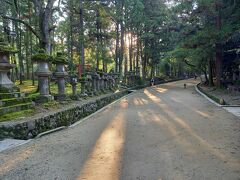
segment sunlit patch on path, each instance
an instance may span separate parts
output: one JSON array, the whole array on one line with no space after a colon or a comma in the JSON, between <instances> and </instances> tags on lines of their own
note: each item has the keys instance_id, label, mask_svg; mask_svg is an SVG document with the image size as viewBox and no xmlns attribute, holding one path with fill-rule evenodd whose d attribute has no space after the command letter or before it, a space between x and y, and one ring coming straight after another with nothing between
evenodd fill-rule
<instances>
[{"instance_id":1,"label":"sunlit patch on path","mask_svg":"<svg viewBox=\"0 0 240 180\"><path fill-rule=\"evenodd\" d=\"M86 179L95 180L104 178L104 180L115 180L119 179L120 173L121 163L122 151L124 146L125 134L125 121L123 114L119 113L108 126L104 130L97 141L94 147L80 174L77 179ZM126 107L126 102L121 103L121 107Z\"/></svg>"}]
</instances>

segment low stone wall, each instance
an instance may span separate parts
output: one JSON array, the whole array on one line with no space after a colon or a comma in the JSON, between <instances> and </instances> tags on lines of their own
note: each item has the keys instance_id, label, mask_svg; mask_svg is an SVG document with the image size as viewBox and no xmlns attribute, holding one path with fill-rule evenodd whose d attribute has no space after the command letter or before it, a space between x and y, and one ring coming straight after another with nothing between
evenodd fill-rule
<instances>
[{"instance_id":1,"label":"low stone wall","mask_svg":"<svg viewBox=\"0 0 240 180\"><path fill-rule=\"evenodd\" d=\"M40 118L25 122L17 122L7 125L1 125L0 128L0 139L8 138L23 139L29 139L35 137L39 134L43 132L63 126L68 126L95 112L105 106L129 93L128 90L124 91L108 95L109 96L104 97L76 107L67 109L63 111L59 112Z\"/></svg>"}]
</instances>

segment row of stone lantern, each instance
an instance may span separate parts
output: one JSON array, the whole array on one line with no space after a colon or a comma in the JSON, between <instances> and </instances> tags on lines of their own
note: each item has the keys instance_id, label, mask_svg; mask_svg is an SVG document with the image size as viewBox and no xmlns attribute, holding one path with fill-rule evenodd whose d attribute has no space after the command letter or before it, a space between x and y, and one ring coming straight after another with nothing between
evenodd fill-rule
<instances>
[{"instance_id":1,"label":"row of stone lantern","mask_svg":"<svg viewBox=\"0 0 240 180\"><path fill-rule=\"evenodd\" d=\"M39 96L36 100L38 101L36 102L46 102L51 100L54 98L50 95L49 86L49 80L51 75L52 77L52 72L50 71L49 64L50 61L54 64L56 65L56 69L54 73L53 73L57 80L58 88L58 94L54 96L56 100L64 100L66 99L65 90L65 79L68 75L68 74L65 69L65 65L68 63L66 58L65 58L63 53L58 52L56 58L51 58L53 57L47 54L46 54L44 50L40 50L37 54L32 57L33 61L37 62L38 66L36 71L35 73L38 77L38 86L40 95ZM76 93L76 89L73 89L74 93Z\"/></svg>"},{"instance_id":2,"label":"row of stone lantern","mask_svg":"<svg viewBox=\"0 0 240 180\"><path fill-rule=\"evenodd\" d=\"M87 83L86 83L88 91L88 92L91 96L92 94L97 95L102 92L105 92L109 90L114 90L112 89L117 88L116 79L118 77L117 73L116 75L109 73L105 73L99 72L101 73L93 72L88 72L86 78L87 76Z\"/></svg>"},{"instance_id":3,"label":"row of stone lantern","mask_svg":"<svg viewBox=\"0 0 240 180\"><path fill-rule=\"evenodd\" d=\"M43 51L45 50L40 50L37 54L32 57L32 60L38 64L37 69L35 73L38 78L38 90L40 95L37 97L36 101L41 103L42 102L47 102L54 99L50 94L49 80L53 73L56 78L58 86L58 93L55 97L55 99L60 100L65 100L66 97L65 92L65 80L68 75L65 69L65 65L67 64L67 60L62 53L57 53L57 56L54 58ZM81 96L94 95L92 94L98 95L102 90L102 92L116 88L118 79L118 74L109 73L111 74L103 73L91 72L87 72L86 75L80 78L81 88ZM10 53L15 53L16 51L9 47L4 41L0 39L0 91L8 92L12 92L15 87L13 82L8 78L8 73L11 69L15 67L15 65L10 64L8 60ZM76 86L79 79L75 76L70 76L70 82L72 86L73 95L77 95L77 90ZM56 65L56 69L54 73L50 72L49 61Z\"/></svg>"},{"instance_id":4,"label":"row of stone lantern","mask_svg":"<svg viewBox=\"0 0 240 180\"><path fill-rule=\"evenodd\" d=\"M135 86L137 84L137 80L138 81L140 76L138 72L130 71L128 72L126 72L125 75L125 84L130 87Z\"/></svg>"},{"instance_id":5,"label":"row of stone lantern","mask_svg":"<svg viewBox=\"0 0 240 180\"><path fill-rule=\"evenodd\" d=\"M83 97L95 95L111 90L113 90L118 87L117 86L116 79L118 78L118 74L102 73L92 72L86 72L86 74L82 76L79 80L81 84L81 92L80 96ZM76 89L77 80L75 76L74 78L71 78L71 82L75 82L70 84L75 87L72 88L75 89ZM73 93L73 95L78 95L75 93ZM75 92L77 91L72 91Z\"/></svg>"},{"instance_id":6,"label":"row of stone lantern","mask_svg":"<svg viewBox=\"0 0 240 180\"><path fill-rule=\"evenodd\" d=\"M65 69L65 65L67 62L62 53L57 53L57 56L54 58L46 54L42 50L37 54L31 58L38 63L38 67L36 73L35 73L38 77L39 85L39 89L40 95L37 99L38 102L45 102L50 100L54 98L49 94L49 78L52 74L49 68L49 61L52 61L56 66L56 70L53 75L56 77L58 86L58 93L55 97L56 100L65 100L66 97L65 92L65 79L68 75ZM76 75L70 76L70 82L72 86L73 95L78 97L76 88L78 81L81 83L81 92L80 96L85 97L89 95L97 95L102 92L109 91L107 90L112 90L117 87L118 74L108 73L87 72L86 74L79 79Z\"/></svg>"}]
</instances>

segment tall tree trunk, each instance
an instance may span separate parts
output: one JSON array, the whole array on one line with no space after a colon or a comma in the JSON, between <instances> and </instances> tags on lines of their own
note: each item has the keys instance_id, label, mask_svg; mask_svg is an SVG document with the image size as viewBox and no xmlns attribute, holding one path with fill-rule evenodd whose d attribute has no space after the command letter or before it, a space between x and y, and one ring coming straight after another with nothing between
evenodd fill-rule
<instances>
[{"instance_id":1,"label":"tall tree trunk","mask_svg":"<svg viewBox=\"0 0 240 180\"><path fill-rule=\"evenodd\" d=\"M154 72L155 70L154 63L152 63L151 68L151 78L154 77Z\"/></svg>"},{"instance_id":2,"label":"tall tree trunk","mask_svg":"<svg viewBox=\"0 0 240 180\"><path fill-rule=\"evenodd\" d=\"M132 39L132 34L129 33L128 37L129 41L129 59L130 67L130 71L133 71L133 66L132 53L132 41L133 37ZM129 32L131 32L131 29L129 29Z\"/></svg>"},{"instance_id":3,"label":"tall tree trunk","mask_svg":"<svg viewBox=\"0 0 240 180\"><path fill-rule=\"evenodd\" d=\"M50 34L52 30L50 26L50 22L52 17L53 7L55 0L48 0L46 5L43 1L36 0L33 0L35 10L37 18L39 18L39 35L38 35L40 47L46 50L46 51L49 55L51 51L51 39Z\"/></svg>"},{"instance_id":4,"label":"tall tree trunk","mask_svg":"<svg viewBox=\"0 0 240 180\"><path fill-rule=\"evenodd\" d=\"M141 39L139 42L140 54L141 59L142 73L142 77L144 77L144 68L143 63L144 65L144 59L143 46ZM139 62L139 64L140 64L140 63Z\"/></svg>"},{"instance_id":5,"label":"tall tree trunk","mask_svg":"<svg viewBox=\"0 0 240 180\"><path fill-rule=\"evenodd\" d=\"M20 84L23 84L24 76L24 66L23 62L22 49L21 43L22 39L22 34L21 29L18 28L22 26L19 26L18 22L15 22L15 28L17 36L16 40L17 44L18 54L17 52L18 57L20 72L19 71L20 75L19 76Z\"/></svg>"},{"instance_id":6,"label":"tall tree trunk","mask_svg":"<svg viewBox=\"0 0 240 180\"><path fill-rule=\"evenodd\" d=\"M205 83L208 84L209 84L209 80L207 75L207 71L205 70L203 70L203 71L205 78Z\"/></svg>"},{"instance_id":7,"label":"tall tree trunk","mask_svg":"<svg viewBox=\"0 0 240 180\"><path fill-rule=\"evenodd\" d=\"M70 72L74 72L75 68L74 70L73 55L73 11L72 13L73 9L73 5L72 0L70 0L69 3L69 7L70 11L69 12L69 16L70 20L69 25L70 26L68 34L68 41L69 41L68 46L69 50L68 48L69 53L67 54L69 54L70 64Z\"/></svg>"},{"instance_id":8,"label":"tall tree trunk","mask_svg":"<svg viewBox=\"0 0 240 180\"><path fill-rule=\"evenodd\" d=\"M80 0L80 21L79 25L80 25L79 29L80 33L80 37L79 41L80 39L79 45L80 43L80 60L81 68L83 75L85 72L85 57L84 42L84 29L83 24L84 26L83 17L83 0Z\"/></svg>"},{"instance_id":9,"label":"tall tree trunk","mask_svg":"<svg viewBox=\"0 0 240 180\"><path fill-rule=\"evenodd\" d=\"M117 21L116 26L116 42L115 57L115 72L119 72L119 34L120 36L119 29L119 24Z\"/></svg>"},{"instance_id":10,"label":"tall tree trunk","mask_svg":"<svg viewBox=\"0 0 240 180\"><path fill-rule=\"evenodd\" d=\"M29 40L30 38L30 57L32 57L33 53L33 40L32 36L33 38L31 31L30 33L29 36L30 34ZM34 65L32 64L34 64L32 60L31 62L32 72L32 85L35 86L35 78L34 69Z\"/></svg>"},{"instance_id":11,"label":"tall tree trunk","mask_svg":"<svg viewBox=\"0 0 240 180\"><path fill-rule=\"evenodd\" d=\"M29 59L30 61L29 48L29 35L30 33L28 29L27 28L25 35L25 47L26 45L25 49L26 53L25 51L26 55L26 67L27 75L27 79L30 79L30 63Z\"/></svg>"},{"instance_id":12,"label":"tall tree trunk","mask_svg":"<svg viewBox=\"0 0 240 180\"><path fill-rule=\"evenodd\" d=\"M223 59L222 54L222 46L221 39L219 39L215 46L216 46L216 84L219 88L221 84L222 70L222 63ZM220 6L216 0L216 10L217 14L216 19L216 27L219 32L221 29L222 24L221 21Z\"/></svg>"},{"instance_id":13,"label":"tall tree trunk","mask_svg":"<svg viewBox=\"0 0 240 180\"><path fill-rule=\"evenodd\" d=\"M96 62L97 60L96 65L97 72L99 70L100 62L100 46L99 48L100 40L100 27L101 29L100 24L100 14L98 8L96 11L96 22L97 36L97 40L96 55Z\"/></svg>"},{"instance_id":14,"label":"tall tree trunk","mask_svg":"<svg viewBox=\"0 0 240 180\"><path fill-rule=\"evenodd\" d=\"M128 71L128 58L127 54L127 53L123 55L125 55L124 58L124 73L126 74ZM127 38L127 34L125 34L125 42Z\"/></svg>"},{"instance_id":15,"label":"tall tree trunk","mask_svg":"<svg viewBox=\"0 0 240 180\"><path fill-rule=\"evenodd\" d=\"M124 57L125 46L124 37L125 31L124 22L124 18L123 20L124 16L124 0L121 0L121 18L122 18L120 23L121 31L121 51L119 63L119 72L121 77L122 75L122 65Z\"/></svg>"},{"instance_id":16,"label":"tall tree trunk","mask_svg":"<svg viewBox=\"0 0 240 180\"><path fill-rule=\"evenodd\" d=\"M144 51L144 55L142 65L142 71L143 79L147 79L146 78L147 71L146 73L147 61L148 59L146 50ZM145 39L144 45L145 43L145 47L144 48L146 49L147 45L146 47L147 44Z\"/></svg>"},{"instance_id":17,"label":"tall tree trunk","mask_svg":"<svg viewBox=\"0 0 240 180\"><path fill-rule=\"evenodd\" d=\"M139 68L139 64L140 50L140 41L138 35L137 37L137 48L136 61L136 66L137 70Z\"/></svg>"},{"instance_id":18,"label":"tall tree trunk","mask_svg":"<svg viewBox=\"0 0 240 180\"><path fill-rule=\"evenodd\" d=\"M213 67L212 62L213 64L211 57L208 62L209 63L208 67L209 73L208 71L209 77L209 85L210 87L214 86L213 77Z\"/></svg>"}]
</instances>

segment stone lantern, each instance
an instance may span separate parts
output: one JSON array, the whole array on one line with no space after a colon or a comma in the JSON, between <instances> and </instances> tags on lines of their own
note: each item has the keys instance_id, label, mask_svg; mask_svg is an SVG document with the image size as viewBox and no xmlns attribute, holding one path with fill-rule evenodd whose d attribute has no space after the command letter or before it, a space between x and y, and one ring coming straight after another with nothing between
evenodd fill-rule
<instances>
[{"instance_id":1,"label":"stone lantern","mask_svg":"<svg viewBox=\"0 0 240 180\"><path fill-rule=\"evenodd\" d=\"M9 93L14 91L14 87L15 87L13 82L9 79L8 74L12 68L13 69L16 66L14 65L9 63L9 57L11 53L16 53L12 47L8 46L8 44L3 41L5 40L1 39L0 40L0 92L2 92Z\"/></svg>"},{"instance_id":2,"label":"stone lantern","mask_svg":"<svg viewBox=\"0 0 240 180\"><path fill-rule=\"evenodd\" d=\"M105 77L104 72L100 72L99 75L100 73L99 86L99 90L103 92L104 92L104 81Z\"/></svg>"},{"instance_id":3,"label":"stone lantern","mask_svg":"<svg viewBox=\"0 0 240 180\"><path fill-rule=\"evenodd\" d=\"M82 75L80 79L79 80L81 84L81 95L82 97L86 97L87 96L86 91L86 89L87 79L85 75Z\"/></svg>"},{"instance_id":4,"label":"stone lantern","mask_svg":"<svg viewBox=\"0 0 240 180\"><path fill-rule=\"evenodd\" d=\"M134 86L134 76L135 76L133 71L130 71L130 86Z\"/></svg>"},{"instance_id":5,"label":"stone lantern","mask_svg":"<svg viewBox=\"0 0 240 180\"><path fill-rule=\"evenodd\" d=\"M119 73L113 73L113 86L114 88L118 88L118 84L120 83L119 79L120 81L119 77Z\"/></svg>"},{"instance_id":6,"label":"stone lantern","mask_svg":"<svg viewBox=\"0 0 240 180\"><path fill-rule=\"evenodd\" d=\"M97 75L96 73L97 77L96 80L97 78L97 90L98 92L101 91L101 83L102 77L101 79L102 73L103 72L98 71Z\"/></svg>"},{"instance_id":7,"label":"stone lantern","mask_svg":"<svg viewBox=\"0 0 240 180\"><path fill-rule=\"evenodd\" d=\"M109 73L108 81L109 79L109 83L108 86L109 90L113 90L114 83L114 79L113 76L115 76L111 73L110 75Z\"/></svg>"},{"instance_id":8,"label":"stone lantern","mask_svg":"<svg viewBox=\"0 0 240 180\"><path fill-rule=\"evenodd\" d=\"M36 71L35 73L37 77L38 75L38 86L40 95L41 96L37 97L36 101L40 103L44 103L49 101L53 99L53 98L49 93L49 78L52 74L52 73L49 68L49 61L53 60L52 59L52 57L50 55L46 54L44 50L40 50L37 54L32 57L32 60L38 63L38 66Z\"/></svg>"},{"instance_id":9,"label":"stone lantern","mask_svg":"<svg viewBox=\"0 0 240 180\"><path fill-rule=\"evenodd\" d=\"M66 58L65 58L63 53L59 52L58 52L56 57L54 59L53 64L56 64L56 70L54 74L54 75L57 79L58 89L58 93L55 97L56 100L64 101L66 99L65 90L65 77L69 76L68 75L68 74L65 69L65 66L68 62Z\"/></svg>"},{"instance_id":10,"label":"stone lantern","mask_svg":"<svg viewBox=\"0 0 240 180\"><path fill-rule=\"evenodd\" d=\"M77 96L77 85L78 79L76 74L72 74L71 76L70 74L70 83L72 87L72 94L73 96Z\"/></svg>"},{"instance_id":11,"label":"stone lantern","mask_svg":"<svg viewBox=\"0 0 240 180\"><path fill-rule=\"evenodd\" d=\"M100 77L95 71L92 76L93 81L92 82L93 93L96 95L97 95L99 89L98 89L99 87L99 83L98 82Z\"/></svg>"},{"instance_id":12,"label":"stone lantern","mask_svg":"<svg viewBox=\"0 0 240 180\"><path fill-rule=\"evenodd\" d=\"M136 67L136 84L140 83L141 78L140 77L140 68L138 67Z\"/></svg>"},{"instance_id":13,"label":"stone lantern","mask_svg":"<svg viewBox=\"0 0 240 180\"><path fill-rule=\"evenodd\" d=\"M90 97L91 96L93 95L92 86L91 88L93 79L92 77L92 73L90 72L86 72L87 86L86 84L87 93Z\"/></svg>"},{"instance_id":14,"label":"stone lantern","mask_svg":"<svg viewBox=\"0 0 240 180\"><path fill-rule=\"evenodd\" d=\"M107 90L108 90L108 74L106 73L104 73L104 89Z\"/></svg>"}]
</instances>

